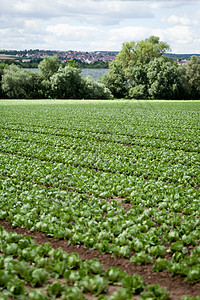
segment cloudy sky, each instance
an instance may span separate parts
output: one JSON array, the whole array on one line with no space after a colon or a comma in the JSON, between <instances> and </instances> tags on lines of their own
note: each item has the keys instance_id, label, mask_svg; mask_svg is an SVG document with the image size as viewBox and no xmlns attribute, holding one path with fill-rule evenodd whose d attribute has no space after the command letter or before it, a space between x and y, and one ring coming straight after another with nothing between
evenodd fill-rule
<instances>
[{"instance_id":1,"label":"cloudy sky","mask_svg":"<svg viewBox=\"0 0 200 300\"><path fill-rule=\"evenodd\" d=\"M161 40L170 43L172 53L200 53L200 0L192 1L194 0L137 0L50 0L0 0L0 49L15 49L19 50L30 49L73 50L91 51L100 50L120 50L123 42L134 40L136 41L147 38L152 35L159 36Z\"/></svg>"}]
</instances>

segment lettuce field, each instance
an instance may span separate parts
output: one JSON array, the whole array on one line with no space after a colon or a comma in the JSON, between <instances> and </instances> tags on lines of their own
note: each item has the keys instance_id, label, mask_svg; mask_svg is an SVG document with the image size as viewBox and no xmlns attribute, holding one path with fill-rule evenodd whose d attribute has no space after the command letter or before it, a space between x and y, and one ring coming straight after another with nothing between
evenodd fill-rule
<instances>
[{"instance_id":1,"label":"lettuce field","mask_svg":"<svg viewBox=\"0 0 200 300\"><path fill-rule=\"evenodd\" d=\"M118 300L141 299L180 299L185 300L200 299L200 101L93 101L77 100L71 101L49 100L0 100L0 135L1 141L0 160L0 299L30 299L34 300L53 299L74 300L79 299Z\"/></svg>"}]
</instances>

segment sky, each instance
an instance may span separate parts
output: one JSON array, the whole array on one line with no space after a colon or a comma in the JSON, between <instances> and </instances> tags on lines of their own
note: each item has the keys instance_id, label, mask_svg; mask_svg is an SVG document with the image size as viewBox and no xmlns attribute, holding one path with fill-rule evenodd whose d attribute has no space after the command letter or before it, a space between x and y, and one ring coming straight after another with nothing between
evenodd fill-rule
<instances>
[{"instance_id":1,"label":"sky","mask_svg":"<svg viewBox=\"0 0 200 300\"><path fill-rule=\"evenodd\" d=\"M149 0L143 1L127 0L5 0L0 0L0 50L19 50L32 49L90 51L119 51L122 47L122 42L139 41L147 38L152 35L160 37L160 40L168 43L171 49L171 53L193 53L200 54L200 0Z\"/></svg>"}]
</instances>

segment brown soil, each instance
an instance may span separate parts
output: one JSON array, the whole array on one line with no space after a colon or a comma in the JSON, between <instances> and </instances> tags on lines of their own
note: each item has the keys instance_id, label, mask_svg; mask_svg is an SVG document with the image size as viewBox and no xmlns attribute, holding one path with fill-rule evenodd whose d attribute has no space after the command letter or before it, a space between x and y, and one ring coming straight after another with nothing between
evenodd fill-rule
<instances>
[{"instance_id":1,"label":"brown soil","mask_svg":"<svg viewBox=\"0 0 200 300\"><path fill-rule=\"evenodd\" d=\"M50 242L53 248L61 247L65 251L69 253L76 252L79 254L80 258L89 260L94 258L98 258L99 262L104 265L104 269L110 268L111 266L115 266L125 271L129 274L137 274L142 276L143 280L149 284L160 284L160 286L167 288L171 295L170 300L181 300L183 295L186 295L191 297L200 296L200 283L193 285L189 285L182 277L178 276L171 278L169 272L161 272L157 273L152 271L152 265L135 266L130 263L129 259L113 257L109 254L102 255L98 251L94 250L85 249L82 245L68 245L68 240L56 240L52 238L46 237L43 233L39 232L30 232L29 230L20 228L13 228L9 222L5 220L0 220L0 225L4 227L7 231L25 235L31 235L34 237L35 243L40 244Z\"/></svg>"}]
</instances>

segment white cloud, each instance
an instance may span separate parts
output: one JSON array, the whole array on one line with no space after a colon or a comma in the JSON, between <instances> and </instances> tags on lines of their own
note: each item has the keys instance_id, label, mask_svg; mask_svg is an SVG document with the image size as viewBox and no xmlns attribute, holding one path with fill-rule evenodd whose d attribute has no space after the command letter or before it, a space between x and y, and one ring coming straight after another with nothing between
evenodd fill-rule
<instances>
[{"instance_id":1,"label":"white cloud","mask_svg":"<svg viewBox=\"0 0 200 300\"><path fill-rule=\"evenodd\" d=\"M190 17L185 14L181 16L173 15L172 15L167 18L167 22L170 24L176 25L191 26L189 25L196 26L199 24L199 20L194 18L194 16L192 16Z\"/></svg>"},{"instance_id":2,"label":"white cloud","mask_svg":"<svg viewBox=\"0 0 200 300\"><path fill-rule=\"evenodd\" d=\"M97 18L100 16L106 16L110 18L120 19L123 18L149 18L153 17L153 13L145 6L141 5L140 1L122 1L116 0L110 1L102 0L98 1L92 0L85 0L87 1L77 0L66 1L60 0L39 0L41 1L33 0L17 0L13 1L11 0L7 0L7 4L3 6L2 12L3 12L19 16L41 18L69 17L74 17L85 16L86 20L89 15L90 17L94 16Z\"/></svg>"},{"instance_id":3,"label":"white cloud","mask_svg":"<svg viewBox=\"0 0 200 300\"><path fill-rule=\"evenodd\" d=\"M82 50L120 50L123 42L134 40L140 40L148 37L151 35L157 35L170 44L173 52L199 52L200 46L199 22L200 16L199 5L199 1L171 0L162 1L156 0L73 0L68 1L64 0L0 0L1 11L0 16L1 31L0 29L1 48L6 49L27 49L32 48L69 50L67 49Z\"/></svg>"},{"instance_id":4,"label":"white cloud","mask_svg":"<svg viewBox=\"0 0 200 300\"><path fill-rule=\"evenodd\" d=\"M149 2L150 7L153 8L176 8L186 6L194 6L199 4L199 0L168 0L162 1L156 0L158 1L146 1L148 5Z\"/></svg>"},{"instance_id":5,"label":"white cloud","mask_svg":"<svg viewBox=\"0 0 200 300\"><path fill-rule=\"evenodd\" d=\"M58 37L62 40L72 41L90 39L90 40L93 39L102 38L104 34L104 31L99 29L87 26L88 27L82 26L72 26L65 24L58 24L54 26L48 26L46 30L55 36Z\"/></svg>"}]
</instances>

